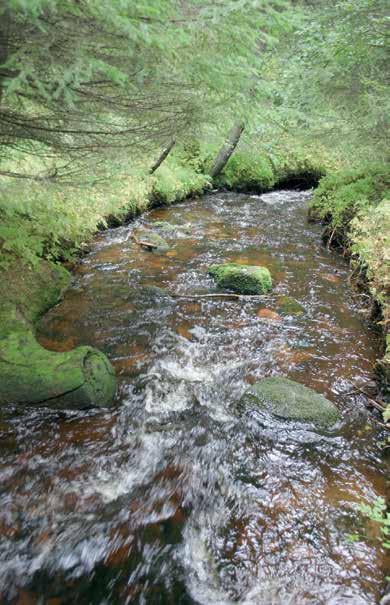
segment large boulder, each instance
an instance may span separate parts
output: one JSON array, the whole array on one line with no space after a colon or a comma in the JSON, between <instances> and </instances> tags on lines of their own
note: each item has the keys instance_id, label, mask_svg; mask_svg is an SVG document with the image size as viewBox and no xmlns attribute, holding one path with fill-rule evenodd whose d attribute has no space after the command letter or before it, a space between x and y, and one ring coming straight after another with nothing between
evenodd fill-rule
<instances>
[{"instance_id":1,"label":"large boulder","mask_svg":"<svg viewBox=\"0 0 390 605\"><path fill-rule=\"evenodd\" d=\"M59 353L46 350L37 342L34 332L34 326L41 316L51 307L58 303L70 281L70 274L61 266L42 260L37 267L29 267L16 260L9 263L5 270L0 272L0 405L8 403L42 405L60 409L67 408L82 408L94 406L107 406L113 404L116 388L115 372L107 357L100 351L91 347L79 347L71 351Z\"/></svg>"},{"instance_id":2,"label":"large boulder","mask_svg":"<svg viewBox=\"0 0 390 605\"><path fill-rule=\"evenodd\" d=\"M216 281L218 286L225 289L232 290L238 293L246 295L259 295L264 294L270 291L272 287L272 281L270 273L266 267L258 266L241 265L234 263L224 263L226 264L211 265L209 268L209 273Z\"/></svg>"},{"instance_id":3,"label":"large boulder","mask_svg":"<svg viewBox=\"0 0 390 605\"><path fill-rule=\"evenodd\" d=\"M311 389L301 384L284 377L268 377L254 384L245 392L239 403L239 409L245 409L257 407L284 419L310 422L323 427L331 426L340 418L340 414L336 406L322 395Z\"/></svg>"},{"instance_id":4,"label":"large boulder","mask_svg":"<svg viewBox=\"0 0 390 605\"><path fill-rule=\"evenodd\" d=\"M0 340L0 404L9 403L43 405L58 409L67 408L84 408L94 406L107 406L113 401L116 389L115 371L105 355L98 350L88 346L79 347L71 351L59 353L46 350L37 342L33 333L28 328L19 328Z\"/></svg>"}]
</instances>

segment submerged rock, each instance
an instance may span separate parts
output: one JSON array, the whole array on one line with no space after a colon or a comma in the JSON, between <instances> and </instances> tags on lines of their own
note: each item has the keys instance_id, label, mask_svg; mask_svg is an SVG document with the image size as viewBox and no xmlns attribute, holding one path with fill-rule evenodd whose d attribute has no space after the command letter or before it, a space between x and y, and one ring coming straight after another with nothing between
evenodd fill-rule
<instances>
[{"instance_id":1,"label":"submerged rock","mask_svg":"<svg viewBox=\"0 0 390 605\"><path fill-rule=\"evenodd\" d=\"M262 319L266 319L274 321L281 321L282 319L280 315L271 309L263 308L264 309L260 309L257 313L257 316Z\"/></svg>"},{"instance_id":2,"label":"submerged rock","mask_svg":"<svg viewBox=\"0 0 390 605\"><path fill-rule=\"evenodd\" d=\"M293 298L288 296L279 296L276 302L277 308L279 312L285 315L304 315L305 311L304 307Z\"/></svg>"},{"instance_id":3,"label":"submerged rock","mask_svg":"<svg viewBox=\"0 0 390 605\"><path fill-rule=\"evenodd\" d=\"M178 228L178 226L177 226L165 221L156 221L151 224L152 229L153 228L157 228L158 230L168 234L176 232Z\"/></svg>"},{"instance_id":4,"label":"submerged rock","mask_svg":"<svg viewBox=\"0 0 390 605\"><path fill-rule=\"evenodd\" d=\"M149 230L142 230L137 233L137 240L140 245L144 244L149 247L154 251L159 252L163 252L168 251L170 247L166 240L162 238L159 234L153 231Z\"/></svg>"},{"instance_id":5,"label":"submerged rock","mask_svg":"<svg viewBox=\"0 0 390 605\"><path fill-rule=\"evenodd\" d=\"M270 273L266 267L246 265L242 265L235 263L224 263L226 264L213 265L209 267L209 273L216 281L219 287L235 291L241 294L245 294L249 295L264 294L270 291L272 287L272 281Z\"/></svg>"},{"instance_id":6,"label":"submerged rock","mask_svg":"<svg viewBox=\"0 0 390 605\"><path fill-rule=\"evenodd\" d=\"M292 420L311 422L320 426L324 427L333 425L341 416L336 406L322 395L311 389L301 384L284 377L271 377L262 380L251 386L244 394L239 403L239 408L243 409L256 406L279 417Z\"/></svg>"}]
</instances>

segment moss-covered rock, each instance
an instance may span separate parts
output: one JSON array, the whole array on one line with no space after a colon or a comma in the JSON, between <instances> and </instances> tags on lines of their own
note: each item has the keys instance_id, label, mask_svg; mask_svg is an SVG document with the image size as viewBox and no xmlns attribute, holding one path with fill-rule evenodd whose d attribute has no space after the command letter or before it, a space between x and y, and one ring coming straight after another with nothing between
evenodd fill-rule
<instances>
[{"instance_id":1,"label":"moss-covered rock","mask_svg":"<svg viewBox=\"0 0 390 605\"><path fill-rule=\"evenodd\" d=\"M159 231L164 233L168 235L173 234L177 231L178 227L177 225L172 225L171 223L164 221L154 221L151 225L152 228L157 228Z\"/></svg>"},{"instance_id":2,"label":"moss-covered rock","mask_svg":"<svg viewBox=\"0 0 390 605\"><path fill-rule=\"evenodd\" d=\"M286 315L294 315L298 316L304 314L305 310L302 305L300 305L294 298L284 295L277 298L276 305L277 309L281 314Z\"/></svg>"},{"instance_id":3,"label":"moss-covered rock","mask_svg":"<svg viewBox=\"0 0 390 605\"><path fill-rule=\"evenodd\" d=\"M153 248L153 251L160 252L164 252L169 250L170 246L163 237L157 233L151 230L145 230L138 231L137 235L137 239L140 244L144 243L148 245Z\"/></svg>"},{"instance_id":4,"label":"moss-covered rock","mask_svg":"<svg viewBox=\"0 0 390 605\"><path fill-rule=\"evenodd\" d=\"M7 270L0 273L0 404L12 403L49 405L56 408L79 408L110 405L114 399L116 384L114 370L105 355L99 351L90 347L80 347L70 352L60 353L50 352L39 345L35 338L33 327L39 317L58 302L70 281L70 274L63 267L42 260L36 268L15 262L9 264Z\"/></svg>"},{"instance_id":5,"label":"moss-covered rock","mask_svg":"<svg viewBox=\"0 0 390 605\"><path fill-rule=\"evenodd\" d=\"M325 427L333 425L340 417L340 413L335 405L323 396L299 383L283 377L271 377L262 380L251 386L244 394L239 403L239 408L242 409L257 407L270 412L276 416L291 420L311 422L319 426Z\"/></svg>"},{"instance_id":6,"label":"moss-covered rock","mask_svg":"<svg viewBox=\"0 0 390 605\"><path fill-rule=\"evenodd\" d=\"M219 287L235 291L241 294L253 295L264 294L270 291L272 287L272 281L270 273L266 267L256 266L242 265L234 263L227 263L223 264L209 266L209 273L216 281Z\"/></svg>"},{"instance_id":7,"label":"moss-covered rock","mask_svg":"<svg viewBox=\"0 0 390 605\"><path fill-rule=\"evenodd\" d=\"M113 401L116 385L114 369L104 354L90 347L79 347L70 352L58 353L48 351L38 344L32 332L27 329L18 329L0 340L0 403L40 404L60 408L83 408L93 406L105 406Z\"/></svg>"}]
</instances>

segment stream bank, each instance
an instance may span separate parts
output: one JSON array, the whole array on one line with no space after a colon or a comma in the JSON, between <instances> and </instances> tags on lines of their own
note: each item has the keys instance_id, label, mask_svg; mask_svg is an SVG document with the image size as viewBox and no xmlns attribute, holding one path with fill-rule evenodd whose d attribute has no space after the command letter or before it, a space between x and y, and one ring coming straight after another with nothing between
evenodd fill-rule
<instances>
[{"instance_id":1,"label":"stream bank","mask_svg":"<svg viewBox=\"0 0 390 605\"><path fill-rule=\"evenodd\" d=\"M388 165L374 165L363 169L345 170L324 177L315 191L309 210L309 219L322 222L325 226L323 237L329 248L338 250L349 259L353 270L351 282L371 300L370 317L383 334L383 356L376 364L376 373L386 400L390 404L390 177Z\"/></svg>"}]
</instances>

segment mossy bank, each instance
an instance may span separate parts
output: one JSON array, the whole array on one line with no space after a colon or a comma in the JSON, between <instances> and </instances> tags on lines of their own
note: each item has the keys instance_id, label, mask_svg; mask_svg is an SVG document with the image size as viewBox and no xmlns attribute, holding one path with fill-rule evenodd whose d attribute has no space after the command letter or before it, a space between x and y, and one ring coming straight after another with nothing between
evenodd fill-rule
<instances>
[{"instance_id":1,"label":"mossy bank","mask_svg":"<svg viewBox=\"0 0 390 605\"><path fill-rule=\"evenodd\" d=\"M353 272L351 281L371 297L371 317L383 332L383 356L376 365L376 370L386 397L390 396L390 177L388 165L372 165L353 170L341 170L324 177L315 192L309 211L309 217L313 220L322 221L325 226L323 237L329 247L336 247L346 256L350 258Z\"/></svg>"}]
</instances>

